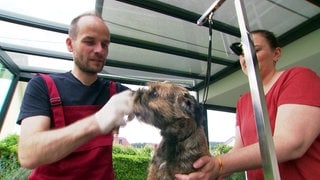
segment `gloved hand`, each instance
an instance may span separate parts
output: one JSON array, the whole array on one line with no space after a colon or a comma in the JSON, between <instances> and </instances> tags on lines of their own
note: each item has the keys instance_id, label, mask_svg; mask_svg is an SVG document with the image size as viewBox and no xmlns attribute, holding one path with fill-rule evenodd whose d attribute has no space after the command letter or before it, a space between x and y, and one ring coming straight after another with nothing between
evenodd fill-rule
<instances>
[{"instance_id":1,"label":"gloved hand","mask_svg":"<svg viewBox=\"0 0 320 180\"><path fill-rule=\"evenodd\" d=\"M116 127L123 126L127 123L126 122L125 116L130 114L132 110L133 93L129 90L127 90L120 93L113 95L109 100L99 111L94 114L95 118L100 128L101 132L105 134L109 132Z\"/></svg>"}]
</instances>

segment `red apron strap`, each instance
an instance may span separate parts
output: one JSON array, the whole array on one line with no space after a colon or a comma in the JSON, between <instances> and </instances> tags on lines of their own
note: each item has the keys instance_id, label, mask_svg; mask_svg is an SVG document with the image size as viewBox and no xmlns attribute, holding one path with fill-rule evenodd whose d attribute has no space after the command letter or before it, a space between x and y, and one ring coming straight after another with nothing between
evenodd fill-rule
<instances>
[{"instance_id":1,"label":"red apron strap","mask_svg":"<svg viewBox=\"0 0 320 180\"><path fill-rule=\"evenodd\" d=\"M117 89L116 84L114 81L110 81L109 88L109 98L110 98L117 93ZM110 133L115 134L119 134L119 126L118 128L114 128L112 132ZM113 139L112 140L113 142Z\"/></svg>"},{"instance_id":2,"label":"red apron strap","mask_svg":"<svg viewBox=\"0 0 320 180\"><path fill-rule=\"evenodd\" d=\"M55 84L53 80L49 75L43 74L39 74L45 81L47 86L50 100L52 113L54 125L55 128L58 128L65 127L65 122L63 109L61 99L59 93Z\"/></svg>"},{"instance_id":3,"label":"red apron strap","mask_svg":"<svg viewBox=\"0 0 320 180\"><path fill-rule=\"evenodd\" d=\"M109 92L110 90L109 94L109 98L110 98L115 94L117 93L116 83L112 81L110 81L110 85Z\"/></svg>"}]
</instances>

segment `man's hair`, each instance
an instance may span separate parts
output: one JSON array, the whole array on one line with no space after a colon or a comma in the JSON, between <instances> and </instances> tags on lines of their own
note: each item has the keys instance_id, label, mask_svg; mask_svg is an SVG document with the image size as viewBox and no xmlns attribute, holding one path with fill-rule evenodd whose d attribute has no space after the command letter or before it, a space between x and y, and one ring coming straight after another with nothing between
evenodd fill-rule
<instances>
[{"instance_id":1,"label":"man's hair","mask_svg":"<svg viewBox=\"0 0 320 180\"><path fill-rule=\"evenodd\" d=\"M102 20L103 22L103 18L98 14L94 12L88 12L81 14L76 17L71 21L68 33L71 38L76 38L78 31L78 23L81 18L87 16L93 16L98 18Z\"/></svg>"},{"instance_id":2,"label":"man's hair","mask_svg":"<svg viewBox=\"0 0 320 180\"><path fill-rule=\"evenodd\" d=\"M274 34L274 33L271 32L267 30L259 29L257 30L251 31L251 34L259 34L263 36L268 42L269 46L273 49L278 48L276 47L280 47L280 45L277 39Z\"/></svg>"}]
</instances>

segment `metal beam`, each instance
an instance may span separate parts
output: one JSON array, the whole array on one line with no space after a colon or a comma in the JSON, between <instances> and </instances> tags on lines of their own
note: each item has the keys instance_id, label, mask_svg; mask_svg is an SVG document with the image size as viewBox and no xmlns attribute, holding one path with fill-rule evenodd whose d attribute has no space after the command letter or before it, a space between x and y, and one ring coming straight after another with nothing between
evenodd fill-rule
<instances>
[{"instance_id":1,"label":"metal beam","mask_svg":"<svg viewBox=\"0 0 320 180\"><path fill-rule=\"evenodd\" d=\"M112 34L111 37L111 42L119 44L141 48L169 54L177 55L180 56L195 59L193 60L207 61L207 55L193 51L192 51L185 49L175 47L157 43L152 42L133 38L114 34ZM214 63L219 64L227 66L232 66L234 62L235 61L214 56L213 56L211 60L213 64Z\"/></svg>"},{"instance_id":2,"label":"metal beam","mask_svg":"<svg viewBox=\"0 0 320 180\"><path fill-rule=\"evenodd\" d=\"M228 66L223 69L220 71L216 73L210 77L210 85L211 85L220 80L224 78L228 75L230 75L230 74L235 72L241 69L240 63L237 61L238 62L234 62L232 66ZM201 82L197 84L193 89L193 90L198 91L204 88L204 82Z\"/></svg>"},{"instance_id":3,"label":"metal beam","mask_svg":"<svg viewBox=\"0 0 320 180\"><path fill-rule=\"evenodd\" d=\"M165 68L155 67L138 64L120 61L117 60L107 59L106 64L106 66L113 67L124 68L128 69L141 71L155 73L170 75L188 78L197 79L204 79L204 76L196 73L190 73L182 71L178 71L170 69ZM58 60L67 60L72 61L73 59L72 55L70 54L53 51L46 50L42 49L33 48L25 46L21 46L4 43L0 43L0 48L6 51L25 54L40 56L45 57L54 58Z\"/></svg>"},{"instance_id":4,"label":"metal beam","mask_svg":"<svg viewBox=\"0 0 320 180\"><path fill-rule=\"evenodd\" d=\"M116 0L118 1L129 4L146 9L157 12L180 19L196 24L197 21L201 15L175 6L156 0L145 0L141 1L133 0ZM233 36L240 37L240 33L239 29L235 27L222 22L214 20L212 28L216 30ZM203 25L207 27L209 26L208 22Z\"/></svg>"},{"instance_id":5,"label":"metal beam","mask_svg":"<svg viewBox=\"0 0 320 180\"><path fill-rule=\"evenodd\" d=\"M281 35L277 38L279 42L282 47L308 34L320 28L320 13L315 16L311 18L297 26L285 33Z\"/></svg>"}]
</instances>

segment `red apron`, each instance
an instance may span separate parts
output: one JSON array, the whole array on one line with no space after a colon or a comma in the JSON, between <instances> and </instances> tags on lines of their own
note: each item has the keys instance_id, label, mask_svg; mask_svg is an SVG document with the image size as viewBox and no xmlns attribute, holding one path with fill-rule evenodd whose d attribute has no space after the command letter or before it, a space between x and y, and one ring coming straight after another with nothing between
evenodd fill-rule
<instances>
[{"instance_id":1,"label":"red apron","mask_svg":"<svg viewBox=\"0 0 320 180\"><path fill-rule=\"evenodd\" d=\"M29 177L32 180L52 180L61 179L65 180L92 179L114 180L114 173L112 163L112 150L113 136L111 132L109 134L98 136L92 139L78 148L68 156L54 163L40 166L33 170L33 171ZM54 123L54 128L59 128L64 127L74 122L98 111L103 106L97 105L62 106L61 103L60 97L53 80L48 75L40 75L45 79L49 91ZM111 82L110 87L110 97L116 93L115 83Z\"/></svg>"}]
</instances>

